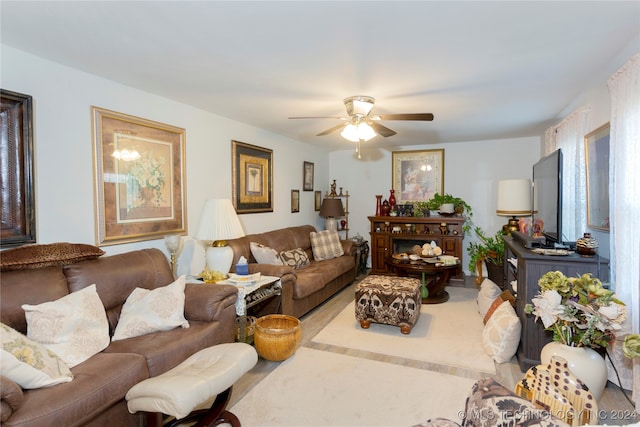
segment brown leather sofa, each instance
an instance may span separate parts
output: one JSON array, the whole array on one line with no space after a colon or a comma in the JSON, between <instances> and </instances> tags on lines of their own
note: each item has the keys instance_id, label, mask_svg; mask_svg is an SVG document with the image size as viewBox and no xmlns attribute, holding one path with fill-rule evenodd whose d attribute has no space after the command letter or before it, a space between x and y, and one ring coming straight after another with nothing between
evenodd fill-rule
<instances>
[{"instance_id":1,"label":"brown leather sofa","mask_svg":"<svg viewBox=\"0 0 640 427\"><path fill-rule=\"evenodd\" d=\"M124 396L133 385L147 378L164 373L201 349L224 342L233 342L235 337L235 303L238 289L227 285L212 286L199 284L187 284L185 290L185 315L190 327L155 333L113 342L104 350L72 368L74 379L70 382L33 390L23 390L15 383L4 376L0 377L0 391L1 397L0 418L2 426L142 426L142 414L129 414ZM152 289L170 284L174 279L165 255L157 249L145 249L117 255L100 257L71 264L2 272L0 287L0 310L2 323L26 334L27 326L22 304L38 304L57 299L95 283L106 310L111 336L115 329L123 303L136 287Z\"/></svg>"},{"instance_id":2,"label":"brown leather sofa","mask_svg":"<svg viewBox=\"0 0 640 427\"><path fill-rule=\"evenodd\" d=\"M234 250L234 257L233 266L243 256L249 261L249 274L260 272L264 275L280 277L282 286L282 296L281 313L297 317L302 316L328 299L341 289L355 280L356 274L356 248L351 240L341 240L344 255L333 259L320 261L314 260L311 244L310 233L317 231L312 225L305 225L280 229L258 234L253 234L237 239L227 241L228 245ZM279 252L300 248L304 250L310 260L310 264L298 269L283 265L258 264L250 249L250 242L255 242L274 249Z\"/></svg>"}]
</instances>

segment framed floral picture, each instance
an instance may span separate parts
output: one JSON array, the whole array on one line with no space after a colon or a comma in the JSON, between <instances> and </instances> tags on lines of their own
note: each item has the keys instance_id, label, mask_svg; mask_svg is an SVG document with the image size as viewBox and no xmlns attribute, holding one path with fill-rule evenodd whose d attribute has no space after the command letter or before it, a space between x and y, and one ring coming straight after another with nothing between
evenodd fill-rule
<instances>
[{"instance_id":1,"label":"framed floral picture","mask_svg":"<svg viewBox=\"0 0 640 427\"><path fill-rule=\"evenodd\" d=\"M99 246L146 240L157 239L167 234L186 234L185 153L185 129L92 106L92 113L96 204L96 241Z\"/></svg>"},{"instance_id":2,"label":"framed floral picture","mask_svg":"<svg viewBox=\"0 0 640 427\"><path fill-rule=\"evenodd\" d=\"M237 141L232 141L232 176L233 204L238 214L246 213L273 212L272 190L273 172L273 151L268 149Z\"/></svg>"},{"instance_id":3,"label":"framed floral picture","mask_svg":"<svg viewBox=\"0 0 640 427\"><path fill-rule=\"evenodd\" d=\"M401 204L411 203L419 201L427 201L432 198L435 194L443 194L444 188L444 149L436 149L432 150L406 151L397 151L392 152L392 187L395 191L396 203Z\"/></svg>"}]
</instances>

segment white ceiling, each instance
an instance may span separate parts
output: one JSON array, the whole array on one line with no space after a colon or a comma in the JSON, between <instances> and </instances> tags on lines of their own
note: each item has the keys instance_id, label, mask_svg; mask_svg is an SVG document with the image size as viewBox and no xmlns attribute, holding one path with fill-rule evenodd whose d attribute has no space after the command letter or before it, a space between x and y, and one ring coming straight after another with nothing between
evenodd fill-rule
<instances>
[{"instance_id":1,"label":"white ceiling","mask_svg":"<svg viewBox=\"0 0 640 427\"><path fill-rule=\"evenodd\" d=\"M314 135L339 123L331 119L288 120L289 116L345 116L342 99L355 94L376 97L375 113L434 113L434 122L381 122L399 133L389 138L377 137L367 143L374 146L400 146L542 135L545 128L558 121L578 96L594 83L601 83L622 64L621 51L627 47L640 52L640 1L497 1L389 1L313 2L237 1L19 2L1 0L1 43L82 70L298 140L338 149L347 143L336 133L320 137Z\"/></svg>"}]
</instances>

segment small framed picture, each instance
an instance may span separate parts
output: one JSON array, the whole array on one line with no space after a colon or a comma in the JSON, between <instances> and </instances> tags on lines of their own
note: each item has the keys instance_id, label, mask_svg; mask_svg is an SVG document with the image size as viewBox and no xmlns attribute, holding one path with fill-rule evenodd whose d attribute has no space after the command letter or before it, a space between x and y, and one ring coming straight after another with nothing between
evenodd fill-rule
<instances>
[{"instance_id":1,"label":"small framed picture","mask_svg":"<svg viewBox=\"0 0 640 427\"><path fill-rule=\"evenodd\" d=\"M314 163L310 162L304 161L303 166L303 191L313 191L314 185Z\"/></svg>"},{"instance_id":2,"label":"small framed picture","mask_svg":"<svg viewBox=\"0 0 640 427\"><path fill-rule=\"evenodd\" d=\"M315 197L315 211L320 211L321 205L321 191L315 191L314 195Z\"/></svg>"},{"instance_id":3,"label":"small framed picture","mask_svg":"<svg viewBox=\"0 0 640 427\"><path fill-rule=\"evenodd\" d=\"M609 158L610 136L610 124L606 123L588 134L584 136L585 148L586 176L587 204L587 226L591 228L607 232L610 230L609 205Z\"/></svg>"},{"instance_id":4,"label":"small framed picture","mask_svg":"<svg viewBox=\"0 0 640 427\"><path fill-rule=\"evenodd\" d=\"M295 213L299 212L299 190L291 190L291 213Z\"/></svg>"}]
</instances>

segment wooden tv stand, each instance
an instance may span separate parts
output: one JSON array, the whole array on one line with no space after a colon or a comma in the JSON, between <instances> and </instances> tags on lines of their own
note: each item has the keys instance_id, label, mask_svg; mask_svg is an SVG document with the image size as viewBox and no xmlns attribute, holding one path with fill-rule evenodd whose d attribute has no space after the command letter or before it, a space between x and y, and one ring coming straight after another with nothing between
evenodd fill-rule
<instances>
[{"instance_id":1,"label":"wooden tv stand","mask_svg":"<svg viewBox=\"0 0 640 427\"><path fill-rule=\"evenodd\" d=\"M410 217L398 216L394 217L388 216L368 216L370 222L371 248L371 274L394 274L393 269L385 263L385 259L394 253L405 252L410 252L413 246L435 241L443 250L444 254L456 256L461 260L459 267L450 274L450 281L463 282L464 278L462 259L463 242L464 234L462 228L465 221L464 217L455 215L450 216Z\"/></svg>"}]
</instances>

